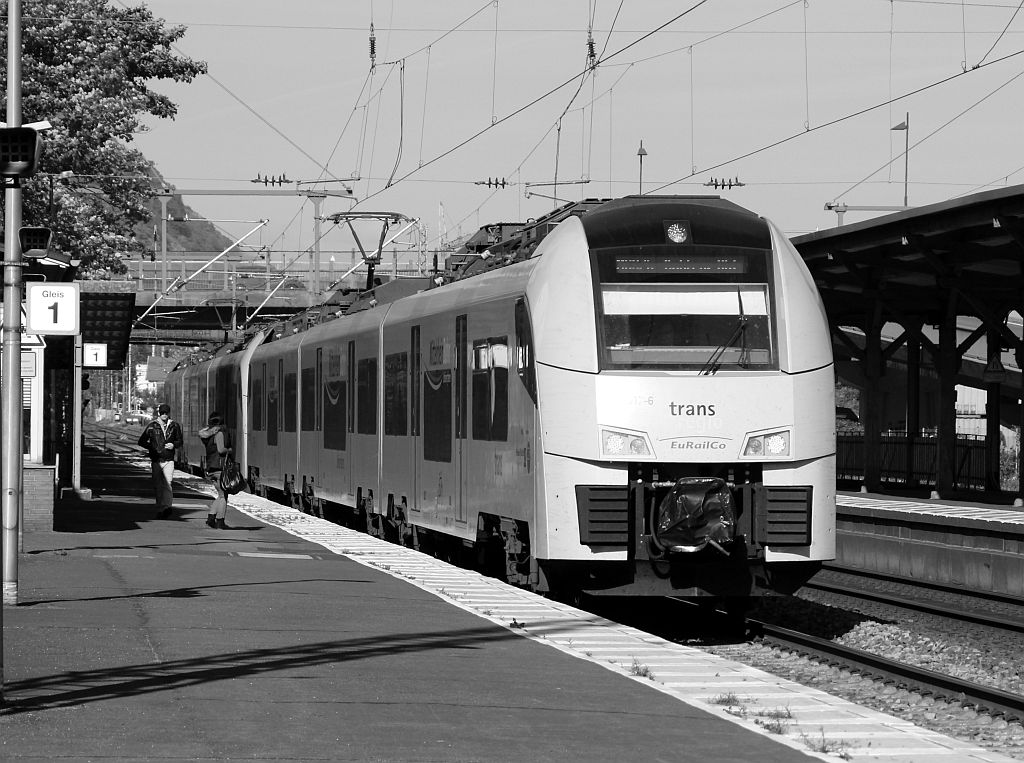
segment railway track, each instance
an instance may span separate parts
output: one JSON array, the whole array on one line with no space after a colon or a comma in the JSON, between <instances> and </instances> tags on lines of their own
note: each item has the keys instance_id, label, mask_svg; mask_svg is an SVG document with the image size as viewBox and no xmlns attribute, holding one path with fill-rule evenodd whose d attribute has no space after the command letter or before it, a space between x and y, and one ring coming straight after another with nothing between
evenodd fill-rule
<instances>
[{"instance_id":1,"label":"railway track","mask_svg":"<svg viewBox=\"0 0 1024 763\"><path fill-rule=\"evenodd\" d=\"M860 649L756 619L747 619L751 631L766 645L785 649L835 667L840 667L875 680L939 699L956 702L987 714L1011 720L1024 720L1024 696L903 662ZM978 626L999 633L1024 634L1024 608L1019 601L1006 597L917 581L863 573L857 570L836 565L826 565L822 574L806 584L803 590L883 605L888 608L927 615L951 621L958 625ZM847 610L848 603L834 605Z\"/></svg>"},{"instance_id":2,"label":"railway track","mask_svg":"<svg viewBox=\"0 0 1024 763\"><path fill-rule=\"evenodd\" d=\"M757 620L748 620L748 624L756 638L769 645L801 654L817 661L928 696L973 707L979 711L1010 720L1024 720L1024 697L1014 694L895 661L861 650Z\"/></svg>"},{"instance_id":3,"label":"railway track","mask_svg":"<svg viewBox=\"0 0 1024 763\"><path fill-rule=\"evenodd\" d=\"M823 582L815 579L805 584L803 588L831 594L843 595L898 607L904 609L1019 633L1024 633L1024 617L1005 617L983 612L976 608L946 604L914 597L888 594L870 590L865 586L849 585L833 581ZM927 591L939 590L953 593L976 600L982 603L993 602L1007 603L1019 608L1021 603L1005 597L994 597L990 595L971 595L964 591L953 591L947 587L916 584L912 581L899 580L902 585L919 587ZM850 575L858 575L857 570L833 567L831 569ZM873 575L862 577L874 579L883 579Z\"/></svg>"},{"instance_id":4,"label":"railway track","mask_svg":"<svg viewBox=\"0 0 1024 763\"><path fill-rule=\"evenodd\" d=\"M116 455L137 455L141 457L145 455L141 448L136 443L141 432L141 427L134 427L92 423L83 425L84 443Z\"/></svg>"}]
</instances>

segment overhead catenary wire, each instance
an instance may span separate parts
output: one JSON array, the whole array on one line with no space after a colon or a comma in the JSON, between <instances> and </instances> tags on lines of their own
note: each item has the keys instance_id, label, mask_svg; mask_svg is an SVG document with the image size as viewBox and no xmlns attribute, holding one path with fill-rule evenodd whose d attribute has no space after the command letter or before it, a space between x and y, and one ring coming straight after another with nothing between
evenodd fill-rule
<instances>
[{"instance_id":1,"label":"overhead catenary wire","mask_svg":"<svg viewBox=\"0 0 1024 763\"><path fill-rule=\"evenodd\" d=\"M494 31L492 65L491 115L492 125L496 119L496 94L497 72L498 50L498 39L499 29L498 22L499 0L493 0L494 12Z\"/></svg>"},{"instance_id":2,"label":"overhead catenary wire","mask_svg":"<svg viewBox=\"0 0 1024 763\"><path fill-rule=\"evenodd\" d=\"M378 175L383 174L383 173L379 171L383 169L383 166L381 166L378 170ZM420 153L421 157L421 162L422 160L422 140L421 143L421 149ZM563 161L563 165L568 166L568 165L567 161ZM695 166L695 162L691 162L691 166ZM330 166L330 162L328 162L326 163L328 167ZM381 29L386 28L382 26ZM504 30L502 30L503 35L504 34ZM428 61L429 59L429 52L428 54ZM808 117L808 122L809 120L809 115L807 115ZM563 173L565 171L564 167L563 169ZM375 183L375 184L379 181L374 181ZM713 158L711 157L704 157L707 158ZM358 114L354 115L357 116L358 116ZM593 80L592 83L593 85ZM806 91L806 86L805 89ZM692 150L692 145L691 148ZM568 145L567 143L566 145ZM610 172L609 174L611 174ZM436 77L435 78L436 80ZM436 82L435 83L436 85ZM564 157L563 158L564 160ZM372 174L371 175L372 177Z\"/></svg>"},{"instance_id":3,"label":"overhead catenary wire","mask_svg":"<svg viewBox=\"0 0 1024 763\"><path fill-rule=\"evenodd\" d=\"M916 148L960 118L1024 75L1024 70L1022 70L961 111L938 127L908 147L885 165L875 170L865 178L834 197L834 200L847 194L859 186L868 179L896 160L903 157L910 150Z\"/></svg>"},{"instance_id":4,"label":"overhead catenary wire","mask_svg":"<svg viewBox=\"0 0 1024 763\"><path fill-rule=\"evenodd\" d=\"M534 146L511 173L505 173L520 176L522 167L540 147L553 129L558 131L556 142L560 141L561 119L552 124ZM619 4L605 40L601 54L602 58L607 49L615 26L625 0L620 0ZM460 224L475 214L478 214L480 209L494 197L496 191L489 194L479 205L460 220L458 224ZM588 54L588 65L587 69L592 79L592 83L596 78L596 66L601 60L591 61ZM630 63L606 92L610 94L612 90L633 67ZM559 153L556 147L555 187L557 188L558 167L557 166ZM592 9L590 20L591 26L593 22L593 13L596 13L596 2ZM592 108L596 102L592 92L591 100L589 104ZM611 154L609 160L609 173L611 176ZM567 106L562 114L563 118L569 107ZM578 94L579 90L573 95L573 100ZM586 173L589 177L589 164ZM557 196L557 191L553 195Z\"/></svg>"},{"instance_id":5,"label":"overhead catenary wire","mask_svg":"<svg viewBox=\"0 0 1024 763\"><path fill-rule=\"evenodd\" d=\"M888 96L890 100L888 111L888 121L891 126L894 122L892 111L893 85L893 55L895 31L894 6L893 0L889 0L890 9L889 18L888 71ZM892 176L893 152L893 135L891 130L889 136L889 147L890 161L888 167L888 178L891 182Z\"/></svg>"},{"instance_id":6,"label":"overhead catenary wire","mask_svg":"<svg viewBox=\"0 0 1024 763\"><path fill-rule=\"evenodd\" d=\"M712 33L708 36L684 46L678 47L642 58L636 59L629 63L636 64L645 63L686 50L691 50L695 47L706 44L726 35L738 33L745 27L752 25L804 2L806 0L792 0L783 5L723 30ZM757 32L758 35L765 32Z\"/></svg>"},{"instance_id":7,"label":"overhead catenary wire","mask_svg":"<svg viewBox=\"0 0 1024 763\"><path fill-rule=\"evenodd\" d=\"M430 68L430 48L428 45L424 78L423 101L419 146L418 159L418 166L422 166L423 146L427 111L429 78Z\"/></svg>"},{"instance_id":8,"label":"overhead catenary wire","mask_svg":"<svg viewBox=\"0 0 1024 763\"><path fill-rule=\"evenodd\" d=\"M488 0L483 5L455 26L447 30L437 38L430 43L402 56L405 59L409 59L429 49L453 33L461 29L466 24L493 4L497 4L495 0ZM392 29L391 31L431 31L421 29L409 30ZM397 60L383 62L385 64L397 64Z\"/></svg>"},{"instance_id":9,"label":"overhead catenary wire","mask_svg":"<svg viewBox=\"0 0 1024 763\"><path fill-rule=\"evenodd\" d=\"M956 73L906 92L894 98L862 108L812 127L808 130L792 134L706 167L700 169L699 172L708 172L747 158L760 154L791 142L810 133L819 131L856 118L894 103L948 83L959 78L1024 54L1024 48L980 65L976 68ZM661 185L648 193L654 193L685 181L699 173L697 169L693 172Z\"/></svg>"},{"instance_id":10,"label":"overhead catenary wire","mask_svg":"<svg viewBox=\"0 0 1024 763\"><path fill-rule=\"evenodd\" d=\"M399 141L396 153L395 162L384 188L391 186L401 160L404 142L404 124L405 76L405 59L401 59L399 66L400 67L399 76L400 89L399 110Z\"/></svg>"},{"instance_id":11,"label":"overhead catenary wire","mask_svg":"<svg viewBox=\"0 0 1024 763\"><path fill-rule=\"evenodd\" d=\"M425 163L421 167L426 166L441 159L466 145L498 124L508 120L538 103L575 81L579 77L587 75L587 69L567 80L513 112L506 115L490 126L479 131L455 146ZM645 32L643 36L621 48L603 59L599 64L621 53L661 30L705 4L709 0L702 0L651 31ZM550 126L534 147L520 163L516 169L517 174L522 167L544 142L549 134L559 126L557 122ZM627 67L616 83L632 68L632 63L624 65ZM493 197L494 191L476 209L477 211ZM620 0L613 25L617 19L624 0ZM403 176L400 180L404 181L414 174L415 170ZM607 49L611 33L610 29L603 51ZM467 219L475 213L470 212L463 220Z\"/></svg>"},{"instance_id":12,"label":"overhead catenary wire","mask_svg":"<svg viewBox=\"0 0 1024 763\"><path fill-rule=\"evenodd\" d=\"M974 67L975 68L982 64L985 60L992 52L1006 33L1013 21L1024 5L1024 0L1022 0L1014 11L1003 30L1000 33L990 47Z\"/></svg>"},{"instance_id":13,"label":"overhead catenary wire","mask_svg":"<svg viewBox=\"0 0 1024 763\"><path fill-rule=\"evenodd\" d=\"M803 5L803 17L804 33L803 37L804 49L804 69L805 103L805 129L809 129L810 123L810 104L809 81L809 57L807 27L807 12L809 5L809 0L804 0Z\"/></svg>"},{"instance_id":14,"label":"overhead catenary wire","mask_svg":"<svg viewBox=\"0 0 1024 763\"><path fill-rule=\"evenodd\" d=\"M968 61L967 44L966 13L966 0L960 0L961 4L962 43L963 45L963 57L961 63L962 69L966 70Z\"/></svg>"},{"instance_id":15,"label":"overhead catenary wire","mask_svg":"<svg viewBox=\"0 0 1024 763\"><path fill-rule=\"evenodd\" d=\"M462 148L490 130L524 112L577 80L582 75L574 74L573 76L523 105L500 118L495 122L479 130L430 159L422 165L410 171L400 178L398 182L403 181L423 168L437 162ZM711 0L698 0L695 4L683 11L609 55L608 58L614 57L634 47L653 35L704 5ZM366 195L364 202L379 195L383 189Z\"/></svg>"}]
</instances>

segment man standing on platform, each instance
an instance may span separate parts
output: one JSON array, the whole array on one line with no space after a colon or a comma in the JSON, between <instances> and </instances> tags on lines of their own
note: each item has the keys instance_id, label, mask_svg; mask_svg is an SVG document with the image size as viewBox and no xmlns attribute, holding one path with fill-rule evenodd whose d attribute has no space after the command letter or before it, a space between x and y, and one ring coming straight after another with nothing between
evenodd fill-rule
<instances>
[{"instance_id":1,"label":"man standing on platform","mask_svg":"<svg viewBox=\"0 0 1024 763\"><path fill-rule=\"evenodd\" d=\"M170 418L170 406L165 403L159 405L157 418L148 424L139 439L138 444L147 449L151 460L152 475L154 484L157 513L156 518L161 519L170 518L172 511L173 496L172 483L176 451L183 446L182 429L178 423Z\"/></svg>"}]
</instances>

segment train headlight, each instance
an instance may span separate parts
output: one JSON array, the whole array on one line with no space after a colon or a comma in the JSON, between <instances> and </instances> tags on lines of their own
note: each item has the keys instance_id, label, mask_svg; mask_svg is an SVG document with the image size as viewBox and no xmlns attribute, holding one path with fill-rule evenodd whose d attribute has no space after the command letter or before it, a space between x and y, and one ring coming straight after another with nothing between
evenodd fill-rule
<instances>
[{"instance_id":1,"label":"train headlight","mask_svg":"<svg viewBox=\"0 0 1024 763\"><path fill-rule=\"evenodd\" d=\"M745 457L778 458L788 457L791 453L791 430L780 430L771 432L748 436L741 454Z\"/></svg>"},{"instance_id":2,"label":"train headlight","mask_svg":"<svg viewBox=\"0 0 1024 763\"><path fill-rule=\"evenodd\" d=\"M634 457L653 455L645 435L603 428L600 430L601 436L601 450L602 456L616 458L626 456Z\"/></svg>"}]
</instances>

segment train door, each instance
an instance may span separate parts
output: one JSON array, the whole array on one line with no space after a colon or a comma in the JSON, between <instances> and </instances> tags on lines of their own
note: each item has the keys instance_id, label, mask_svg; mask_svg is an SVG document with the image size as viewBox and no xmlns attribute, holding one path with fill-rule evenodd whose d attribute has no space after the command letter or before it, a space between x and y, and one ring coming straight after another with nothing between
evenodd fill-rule
<instances>
[{"instance_id":1,"label":"train door","mask_svg":"<svg viewBox=\"0 0 1024 763\"><path fill-rule=\"evenodd\" d=\"M316 491L322 488L320 470L320 449L318 440L321 427L321 398L322 392L320 374L322 348L317 348L311 353L300 346L299 359L299 404L300 414L299 418L300 466L296 477L297 483L296 490L303 490L302 479L313 480Z\"/></svg>"},{"instance_id":2,"label":"train door","mask_svg":"<svg viewBox=\"0 0 1024 763\"><path fill-rule=\"evenodd\" d=\"M350 404L349 393L351 385L350 356L351 352L340 343L317 349L316 370L320 398L317 407L319 419L318 428L322 434L318 450L320 454L317 477L322 488L326 489L338 502L352 505L350 479L351 462L350 453Z\"/></svg>"},{"instance_id":3,"label":"train door","mask_svg":"<svg viewBox=\"0 0 1024 763\"><path fill-rule=\"evenodd\" d=\"M466 504L468 471L465 467L468 454L464 449L466 442L468 423L468 355L467 314L456 316L456 337L454 362L455 380L455 404L454 408L455 424L454 428L455 432L454 465L456 482L455 511L455 522L465 523L467 515Z\"/></svg>"},{"instance_id":4,"label":"train door","mask_svg":"<svg viewBox=\"0 0 1024 763\"><path fill-rule=\"evenodd\" d=\"M454 366L450 319L446 315L443 319L429 320L420 326L426 330L426 336L422 341L427 352L420 354L420 393L416 396L420 401L419 428L419 449L423 457L418 465L420 473L418 502L421 512L421 522L425 525L445 529L453 521L457 488L457 474L454 469L454 387L453 380Z\"/></svg>"}]
</instances>

